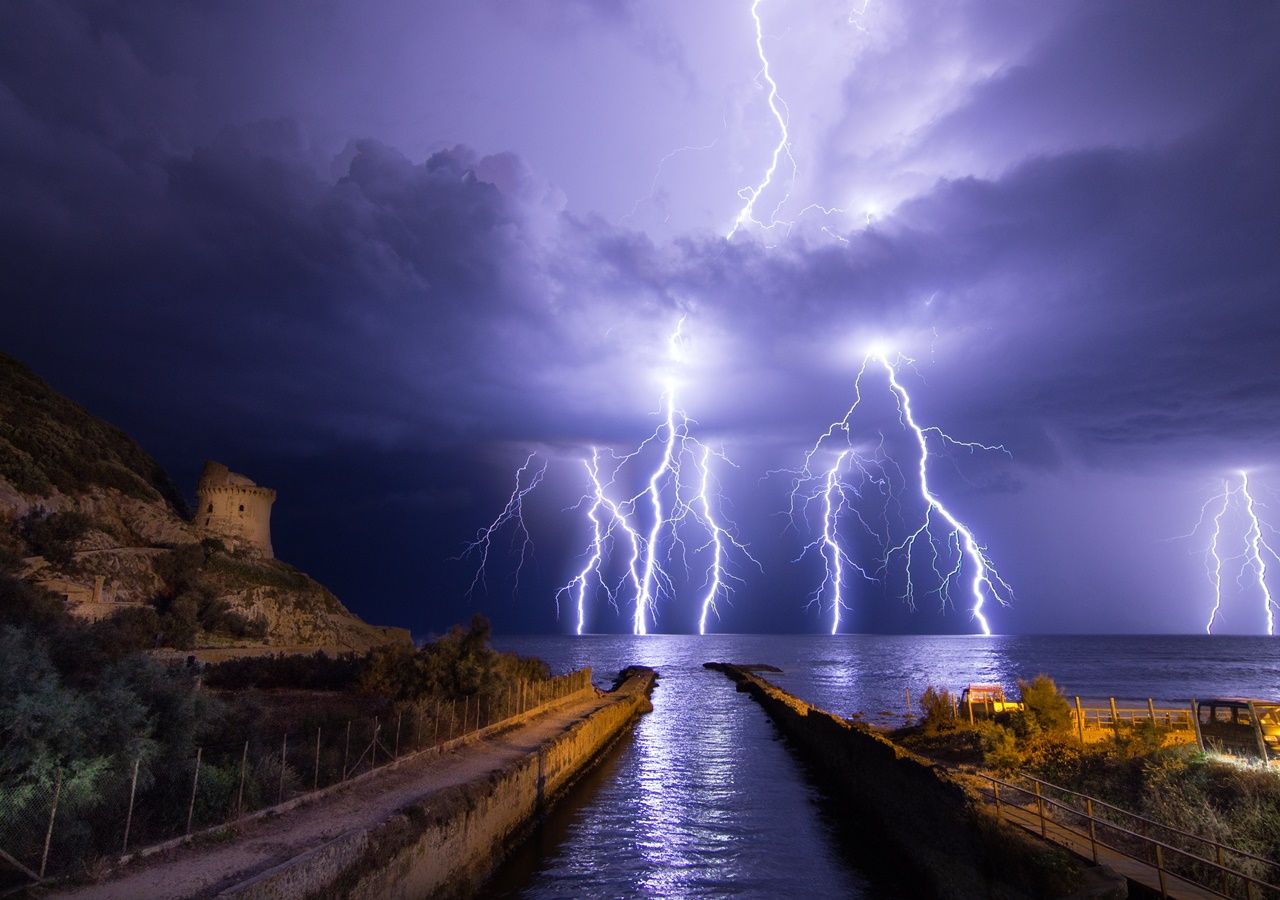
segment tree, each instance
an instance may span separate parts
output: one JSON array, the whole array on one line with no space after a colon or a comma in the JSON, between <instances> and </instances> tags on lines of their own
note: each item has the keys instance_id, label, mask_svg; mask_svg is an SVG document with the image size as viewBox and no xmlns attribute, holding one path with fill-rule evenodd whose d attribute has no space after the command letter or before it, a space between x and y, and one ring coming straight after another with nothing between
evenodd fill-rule
<instances>
[{"instance_id":1,"label":"tree","mask_svg":"<svg viewBox=\"0 0 1280 900\"><path fill-rule=\"evenodd\" d=\"M954 709L951 694L945 689L937 689L930 684L920 698L920 704L923 715L921 723L926 733L935 733L942 730L954 727L955 723Z\"/></svg>"},{"instance_id":2,"label":"tree","mask_svg":"<svg viewBox=\"0 0 1280 900\"><path fill-rule=\"evenodd\" d=\"M1050 732L1064 731L1070 729L1072 722L1071 709L1066 699L1061 694L1052 678L1044 674L1040 674L1030 681L1018 680L1025 715L1029 729Z\"/></svg>"}]
</instances>

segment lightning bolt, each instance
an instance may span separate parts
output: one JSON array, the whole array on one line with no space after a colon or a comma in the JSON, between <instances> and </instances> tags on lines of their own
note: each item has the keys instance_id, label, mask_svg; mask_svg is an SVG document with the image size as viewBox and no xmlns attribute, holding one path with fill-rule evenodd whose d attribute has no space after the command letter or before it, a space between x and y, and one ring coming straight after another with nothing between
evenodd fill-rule
<instances>
[{"instance_id":1,"label":"lightning bolt","mask_svg":"<svg viewBox=\"0 0 1280 900\"><path fill-rule=\"evenodd\" d=\"M574 599L577 613L576 634L583 634L586 623L586 610L592 577L603 587L610 603L616 607L618 593L622 585L611 586L605 582L600 568L612 545L615 529L621 530L631 548L627 570L637 597L640 592L640 577L637 568L640 556L641 539L620 506L610 499L600 479L599 450L593 446L590 459L583 462L592 491L579 505L587 504L586 516L591 525L591 538L584 566L569 583L558 590L555 596L558 612L561 599L567 597ZM608 525L602 525L601 517L602 512L609 515Z\"/></svg>"},{"instance_id":2,"label":"lightning bolt","mask_svg":"<svg viewBox=\"0 0 1280 900\"><path fill-rule=\"evenodd\" d=\"M1275 551L1265 540L1262 535L1262 525L1255 508L1255 501L1249 489L1248 473L1242 470L1239 474L1241 478L1240 492L1244 503L1244 510L1249 522L1249 528L1246 539L1249 549L1249 563L1255 571L1259 588L1263 598L1266 621L1267 635L1275 635L1275 615L1276 605L1266 581L1267 570L1264 553L1269 554L1272 558L1280 560Z\"/></svg>"},{"instance_id":3,"label":"lightning bolt","mask_svg":"<svg viewBox=\"0 0 1280 900\"><path fill-rule=\"evenodd\" d=\"M1003 446L959 441L936 427L922 427L915 419L910 395L898 377L896 366L884 351L874 350L864 358L854 383L854 400L841 419L832 422L805 455L800 469L788 472L793 477L789 515L793 522L815 496L812 485L821 481L824 504L822 536L806 549L821 545L826 567L825 583L832 584L832 634L839 630L841 609L846 608L840 587L845 565L852 562L840 541L837 525L839 516L852 507L840 472L846 461L860 470L861 482L852 492L858 498L868 483L877 486L887 501L894 499L891 468L901 472L893 462L859 454L853 444L853 418L863 402L862 378L873 365L883 370L897 407L900 425L912 435L919 452L915 472L924 511L921 523L884 552L880 570L885 572L894 557L902 557L907 580L904 598L914 608L915 588L913 572L917 546L922 540L930 552L930 565L939 585L934 589L945 607L951 603L952 587L962 579L966 565L970 569L968 592L971 598L970 612L985 636L990 634L989 623L983 611L988 596L1007 606L1014 594L968 526L942 502L929 483L930 437L943 448L1007 452ZM841 440L845 447L824 476L814 472L814 460L832 440ZM881 534L859 516L865 529L875 537ZM950 559L946 569L939 569L941 559ZM898 360L910 365L912 361L899 355ZM890 519L885 511L886 535Z\"/></svg>"},{"instance_id":4,"label":"lightning bolt","mask_svg":"<svg viewBox=\"0 0 1280 900\"><path fill-rule=\"evenodd\" d=\"M789 160L791 167L791 182L795 178L797 166L791 150L788 122L789 116L785 102L781 99L778 86L772 75L769 60L764 47L763 25L758 11L762 0L753 0L750 12L755 26L755 46L761 67L758 77L767 85L767 102L769 110L779 129L779 138L772 151L769 163L760 181L739 191L739 196L744 202L726 236L731 238L748 223L764 225L755 218L755 207L761 196L771 185L783 155ZM789 197L790 186L775 208L773 212L774 217Z\"/></svg>"},{"instance_id":5,"label":"lightning bolt","mask_svg":"<svg viewBox=\"0 0 1280 900\"><path fill-rule=\"evenodd\" d=\"M1213 528L1208 548L1206 561L1214 594L1214 602L1206 628L1206 634L1212 634L1212 628L1221 607L1222 566L1223 562L1219 549L1222 527L1222 520L1228 508L1232 493L1228 482L1224 480L1222 493L1206 503L1206 507L1214 499L1221 499L1221 505L1213 519Z\"/></svg>"},{"instance_id":6,"label":"lightning bolt","mask_svg":"<svg viewBox=\"0 0 1280 900\"><path fill-rule=\"evenodd\" d=\"M660 462L649 477L647 493L652 507L653 520L646 543L640 591L635 607L633 632L638 635L647 634L647 623L654 607L657 588L655 583L659 570L657 559L659 533L669 522L664 515L660 483L675 463L674 457L678 441L675 420L674 387L669 387L666 396L666 437Z\"/></svg>"},{"instance_id":7,"label":"lightning bolt","mask_svg":"<svg viewBox=\"0 0 1280 900\"><path fill-rule=\"evenodd\" d=\"M1210 635L1220 616L1222 604L1222 573L1225 563L1241 560L1240 574L1237 581L1243 588L1243 575L1252 571L1263 600L1267 635L1275 635L1275 614L1278 606L1267 582L1267 556L1280 562L1276 551L1263 535L1263 528L1272 529L1258 516L1256 500L1251 492L1248 471L1239 470L1239 485L1233 486L1229 478L1223 480L1222 490L1209 497L1202 505L1198 519L1191 531L1173 539L1179 540L1196 536L1205 527L1206 517L1210 522L1209 539L1204 553L1206 573L1212 587L1213 602L1204 631ZM1241 543L1240 552L1228 557L1223 555L1223 521L1234 504L1247 523ZM1210 516L1210 508L1217 509Z\"/></svg>"},{"instance_id":8,"label":"lightning bolt","mask_svg":"<svg viewBox=\"0 0 1280 900\"><path fill-rule=\"evenodd\" d=\"M533 551L533 543L523 517L523 501L541 482L548 466L544 460L537 469L533 469L536 453L530 452L515 474L515 484L503 510L488 526L478 530L476 539L470 542L454 560L462 560L477 555L480 562L466 594L472 595L478 586L486 586L485 576L488 568L490 550L495 536L508 526L512 526L514 530L513 541L516 536L520 539L520 549L516 572L516 586L518 587L520 574L528 557Z\"/></svg>"},{"instance_id":9,"label":"lightning bolt","mask_svg":"<svg viewBox=\"0 0 1280 900\"><path fill-rule=\"evenodd\" d=\"M615 607L624 583L607 584L602 572L612 551L615 529L621 532L631 550L626 569L633 595L632 632L643 636L657 619L659 599L675 594L675 582L667 564L675 561L687 576L689 547L685 537L691 527L705 537L693 550L709 556L701 598L699 629L704 635L712 616L718 617L718 602L728 596L734 583L743 581L728 566L735 555L760 565L736 536L736 528L720 511L724 505L713 474L713 456L732 465L726 456L691 435L692 420L677 402L675 380L668 380L662 399L660 425L631 452L612 458L612 466L607 479L602 476L599 454L593 449L591 460L584 462L591 488L577 506L586 510L590 539L582 567L557 594L557 604L564 597L577 601L579 634L585 627L587 605L593 585L601 587ZM614 501L609 494L630 467L638 465L643 455L656 445L661 449L639 492ZM671 360L680 363L684 318L680 319L667 344ZM637 523L642 509L648 525L643 534ZM608 525L600 519L607 512Z\"/></svg>"}]
</instances>

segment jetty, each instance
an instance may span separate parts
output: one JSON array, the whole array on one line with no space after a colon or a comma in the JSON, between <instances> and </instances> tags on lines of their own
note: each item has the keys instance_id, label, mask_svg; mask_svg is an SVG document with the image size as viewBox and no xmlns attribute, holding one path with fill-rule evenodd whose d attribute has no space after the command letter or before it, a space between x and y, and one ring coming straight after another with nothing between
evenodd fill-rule
<instances>
[{"instance_id":1,"label":"jetty","mask_svg":"<svg viewBox=\"0 0 1280 900\"><path fill-rule=\"evenodd\" d=\"M772 684L751 667L709 662L705 667L722 672L764 709L794 750L806 759L820 784L849 803L859 816L875 824L876 837L885 843L887 851L918 883L919 895L943 898L1020 898L1043 897L1112 898L1128 896L1126 880L1108 867L1087 862L1010 821L1000 819L963 777L932 761L898 745L870 727L822 710Z\"/></svg>"},{"instance_id":2,"label":"jetty","mask_svg":"<svg viewBox=\"0 0 1280 900\"><path fill-rule=\"evenodd\" d=\"M135 858L94 885L54 887L51 895L89 900L130 900L134 898L277 898L315 896L402 898L474 892L535 819L650 707L649 698L658 673L646 668L625 669L611 692L590 687L449 744L410 755L360 778L227 829Z\"/></svg>"}]
</instances>

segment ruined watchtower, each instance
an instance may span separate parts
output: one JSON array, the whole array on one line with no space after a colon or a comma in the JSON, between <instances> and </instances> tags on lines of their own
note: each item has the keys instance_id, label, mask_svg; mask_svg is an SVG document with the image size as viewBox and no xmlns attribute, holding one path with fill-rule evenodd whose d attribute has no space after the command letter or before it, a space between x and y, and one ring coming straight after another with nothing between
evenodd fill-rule
<instances>
[{"instance_id":1,"label":"ruined watchtower","mask_svg":"<svg viewBox=\"0 0 1280 900\"><path fill-rule=\"evenodd\" d=\"M258 486L245 476L232 472L226 466L207 460L197 487L197 508L194 523L200 538L211 537L227 541L237 548L247 550L271 558L273 554L270 538L270 508L276 496L275 490Z\"/></svg>"}]
</instances>

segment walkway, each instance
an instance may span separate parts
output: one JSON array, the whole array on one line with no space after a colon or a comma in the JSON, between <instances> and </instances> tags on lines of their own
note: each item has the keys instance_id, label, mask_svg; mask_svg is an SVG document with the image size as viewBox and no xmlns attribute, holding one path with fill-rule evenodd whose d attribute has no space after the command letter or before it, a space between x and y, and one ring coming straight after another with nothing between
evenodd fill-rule
<instances>
[{"instance_id":1,"label":"walkway","mask_svg":"<svg viewBox=\"0 0 1280 900\"><path fill-rule=\"evenodd\" d=\"M1127 878L1160 893L1160 875L1156 867L1142 862L1098 843L1097 848L1097 862L1106 865ZM1085 860L1094 859L1089 839L1046 816L1044 837L1069 850ZM1165 871L1165 890L1168 897L1196 900L1223 896ZM1037 835L1041 834L1040 821L1034 805L1027 807L1002 802L1000 809L1003 820L1020 826ZM987 805L994 812L994 804Z\"/></svg>"},{"instance_id":2,"label":"walkway","mask_svg":"<svg viewBox=\"0 0 1280 900\"><path fill-rule=\"evenodd\" d=\"M244 825L233 841L196 844L124 868L117 877L104 883L53 892L57 896L102 900L135 900L139 898L207 898L355 829L372 827L410 803L422 800L441 790L487 776L536 749L540 744L612 701L612 694L573 702L540 715L526 723L440 754L430 750L372 775L326 797Z\"/></svg>"}]
</instances>

